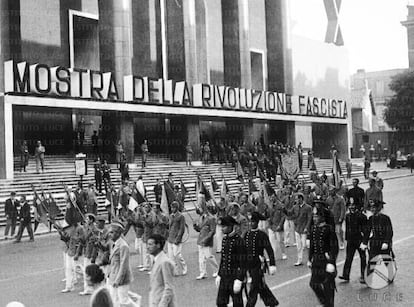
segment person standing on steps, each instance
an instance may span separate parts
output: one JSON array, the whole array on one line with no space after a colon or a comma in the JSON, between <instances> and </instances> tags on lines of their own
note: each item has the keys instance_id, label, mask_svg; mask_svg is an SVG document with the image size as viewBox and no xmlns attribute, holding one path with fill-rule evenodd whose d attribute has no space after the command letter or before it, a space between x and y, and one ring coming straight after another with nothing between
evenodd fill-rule
<instances>
[{"instance_id":1,"label":"person standing on steps","mask_svg":"<svg viewBox=\"0 0 414 307\"><path fill-rule=\"evenodd\" d=\"M44 168L45 152L45 147L42 145L40 140L38 141L37 142L37 146L36 144L34 155L36 163L36 171L39 175L39 169L41 166L42 173L44 172Z\"/></svg>"},{"instance_id":2,"label":"person standing on steps","mask_svg":"<svg viewBox=\"0 0 414 307\"><path fill-rule=\"evenodd\" d=\"M29 158L29 154L28 150L27 141L25 140L23 140L23 142L21 146L20 147L20 153L21 159L20 172L22 172L22 168L25 173L26 171L26 167L28 166Z\"/></svg>"},{"instance_id":3,"label":"person standing on steps","mask_svg":"<svg viewBox=\"0 0 414 307\"><path fill-rule=\"evenodd\" d=\"M142 157L142 168L143 170L146 166L146 164L149 152L147 142L147 140L144 140L143 144L141 145Z\"/></svg>"},{"instance_id":4,"label":"person standing on steps","mask_svg":"<svg viewBox=\"0 0 414 307\"><path fill-rule=\"evenodd\" d=\"M193 150L191 145L189 141L186 147L186 165L187 167L192 166Z\"/></svg>"}]
</instances>

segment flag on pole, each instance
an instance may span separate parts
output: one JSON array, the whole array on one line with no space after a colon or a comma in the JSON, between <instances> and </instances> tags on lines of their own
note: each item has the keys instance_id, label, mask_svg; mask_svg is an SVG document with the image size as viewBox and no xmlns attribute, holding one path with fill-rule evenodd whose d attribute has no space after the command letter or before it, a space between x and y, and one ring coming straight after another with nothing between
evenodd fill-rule
<instances>
[{"instance_id":1,"label":"flag on pole","mask_svg":"<svg viewBox=\"0 0 414 307\"><path fill-rule=\"evenodd\" d=\"M166 182L164 182L165 193L167 198L167 202L169 206L173 201L177 200L174 191L172 189L171 185Z\"/></svg>"},{"instance_id":2,"label":"flag on pole","mask_svg":"<svg viewBox=\"0 0 414 307\"><path fill-rule=\"evenodd\" d=\"M245 175L242 167L239 161L237 161L236 166L237 179L242 183L244 183L244 177Z\"/></svg>"},{"instance_id":3,"label":"flag on pole","mask_svg":"<svg viewBox=\"0 0 414 307\"><path fill-rule=\"evenodd\" d=\"M131 196L129 199L128 208L129 210L134 211L139 205L136 199L135 198Z\"/></svg>"},{"instance_id":4,"label":"flag on pole","mask_svg":"<svg viewBox=\"0 0 414 307\"><path fill-rule=\"evenodd\" d=\"M199 194L203 194L205 197L205 201L207 202L212 199L212 197L201 178L200 176L199 178Z\"/></svg>"},{"instance_id":5,"label":"flag on pole","mask_svg":"<svg viewBox=\"0 0 414 307\"><path fill-rule=\"evenodd\" d=\"M216 181L212 175L211 178L211 183L212 189L214 192L218 190L219 188L219 187Z\"/></svg>"},{"instance_id":6,"label":"flag on pole","mask_svg":"<svg viewBox=\"0 0 414 307\"><path fill-rule=\"evenodd\" d=\"M227 199L227 195L229 191L229 189L224 177L224 174L222 177L222 180L220 192L220 197L223 198Z\"/></svg>"},{"instance_id":7,"label":"flag on pole","mask_svg":"<svg viewBox=\"0 0 414 307\"><path fill-rule=\"evenodd\" d=\"M38 219L39 222L44 224L48 227L49 227L47 213L47 211L45 207L44 201L41 201L37 203L37 208L36 206L37 211L37 215Z\"/></svg>"},{"instance_id":8,"label":"flag on pole","mask_svg":"<svg viewBox=\"0 0 414 307\"><path fill-rule=\"evenodd\" d=\"M182 180L180 178L181 191L183 200L184 200L187 193L188 192Z\"/></svg>"},{"instance_id":9,"label":"flag on pole","mask_svg":"<svg viewBox=\"0 0 414 307\"><path fill-rule=\"evenodd\" d=\"M136 188L137 192L138 192L136 196L138 204L140 204L144 202L146 202L146 189L144 185L144 183L142 179L139 179L136 184Z\"/></svg>"},{"instance_id":10,"label":"flag on pole","mask_svg":"<svg viewBox=\"0 0 414 307\"><path fill-rule=\"evenodd\" d=\"M342 174L341 168L339 162L337 155L337 151L335 150L332 151L333 167L332 172L334 184L336 188L340 188L340 177Z\"/></svg>"},{"instance_id":11,"label":"flag on pole","mask_svg":"<svg viewBox=\"0 0 414 307\"><path fill-rule=\"evenodd\" d=\"M169 215L169 205L166 190L165 185L166 184L162 185L162 191L161 202L160 207L164 214Z\"/></svg>"}]
</instances>

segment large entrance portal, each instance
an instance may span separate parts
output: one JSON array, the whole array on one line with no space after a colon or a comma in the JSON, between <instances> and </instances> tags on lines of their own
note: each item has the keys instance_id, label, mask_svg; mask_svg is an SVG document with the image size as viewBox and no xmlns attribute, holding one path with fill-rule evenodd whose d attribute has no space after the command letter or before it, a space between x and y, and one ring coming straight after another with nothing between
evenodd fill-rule
<instances>
[{"instance_id":1,"label":"large entrance portal","mask_svg":"<svg viewBox=\"0 0 414 307\"><path fill-rule=\"evenodd\" d=\"M339 156L342 160L348 157L348 148L347 127L346 125L336 124L320 124L312 123L312 129L313 149L315 156L322 158L331 158L330 150L332 146L335 146L339 152Z\"/></svg>"}]
</instances>

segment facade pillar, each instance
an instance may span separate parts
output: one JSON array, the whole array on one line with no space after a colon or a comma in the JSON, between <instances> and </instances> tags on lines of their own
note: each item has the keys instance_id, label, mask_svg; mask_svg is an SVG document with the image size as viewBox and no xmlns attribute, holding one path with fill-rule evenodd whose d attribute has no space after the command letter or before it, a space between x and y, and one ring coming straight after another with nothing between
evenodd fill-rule
<instances>
[{"instance_id":1,"label":"facade pillar","mask_svg":"<svg viewBox=\"0 0 414 307\"><path fill-rule=\"evenodd\" d=\"M291 50L289 44L289 31L286 4L286 0L265 0L266 24L267 61L268 79L268 90L271 91L292 93L292 82L291 69L292 65L291 60Z\"/></svg>"},{"instance_id":2,"label":"facade pillar","mask_svg":"<svg viewBox=\"0 0 414 307\"><path fill-rule=\"evenodd\" d=\"M224 73L224 81L225 85L236 87L251 88L251 72L250 55L248 31L249 24L248 13L248 4L247 0L221 0L222 15L223 37Z\"/></svg>"},{"instance_id":3,"label":"facade pillar","mask_svg":"<svg viewBox=\"0 0 414 307\"><path fill-rule=\"evenodd\" d=\"M200 154L200 132L199 119L195 117L187 117L187 143L189 142L193 150L193 160L199 160L201 159Z\"/></svg>"},{"instance_id":4,"label":"facade pillar","mask_svg":"<svg viewBox=\"0 0 414 307\"><path fill-rule=\"evenodd\" d=\"M123 96L122 86L123 82L123 76L128 75L132 73L132 56L131 27L132 23L131 18L131 2L127 0L123 1L105 0L99 0L99 37L100 59L101 71L106 71L113 72L119 96L122 100Z\"/></svg>"},{"instance_id":5,"label":"facade pillar","mask_svg":"<svg viewBox=\"0 0 414 307\"><path fill-rule=\"evenodd\" d=\"M253 120L245 120L243 124L243 139L245 142L247 147L248 147L252 146L254 141L256 140L255 137L255 129L254 125Z\"/></svg>"},{"instance_id":6,"label":"facade pillar","mask_svg":"<svg viewBox=\"0 0 414 307\"><path fill-rule=\"evenodd\" d=\"M21 61L21 44L20 40L21 36L20 25L20 0L4 0L0 2L0 12L1 16L0 21L0 103L0 178L12 179L14 174L13 143L13 127L12 104L7 102L7 98L4 95L4 68L3 63L8 60L12 59L17 61Z\"/></svg>"},{"instance_id":7,"label":"facade pillar","mask_svg":"<svg viewBox=\"0 0 414 307\"><path fill-rule=\"evenodd\" d=\"M310 122L295 122L295 141L294 145L297 147L300 141L302 144L302 148L307 150L312 148L313 146L312 131L312 123Z\"/></svg>"},{"instance_id":8,"label":"facade pillar","mask_svg":"<svg viewBox=\"0 0 414 307\"><path fill-rule=\"evenodd\" d=\"M287 144L291 145L295 145L296 144L295 133L295 122L286 122L286 140Z\"/></svg>"},{"instance_id":9,"label":"facade pillar","mask_svg":"<svg viewBox=\"0 0 414 307\"><path fill-rule=\"evenodd\" d=\"M160 5L159 1L147 0L134 0L131 2L132 8L131 8L133 19L132 18L133 47L132 72L134 75L147 76L155 78L159 78L162 77L162 57L161 26Z\"/></svg>"}]
</instances>

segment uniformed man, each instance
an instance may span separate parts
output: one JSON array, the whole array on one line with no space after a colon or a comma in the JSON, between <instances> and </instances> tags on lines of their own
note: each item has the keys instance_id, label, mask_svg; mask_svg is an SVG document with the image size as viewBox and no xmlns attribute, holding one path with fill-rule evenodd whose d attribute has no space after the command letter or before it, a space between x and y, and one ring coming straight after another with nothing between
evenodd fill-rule
<instances>
[{"instance_id":1,"label":"uniformed man","mask_svg":"<svg viewBox=\"0 0 414 307\"><path fill-rule=\"evenodd\" d=\"M248 292L248 298L246 306L247 307L255 306L257 301L257 295L259 294L265 305L273 307L279 305L277 300L265 282L264 275L268 268L268 266L264 256L264 251L265 249L270 261L269 274L274 275L276 271L275 259L273 250L268 237L266 233L258 229L259 221L267 219L258 212L253 212L250 220L251 224L251 230L246 233L245 240L247 256L247 268L249 275L252 279L250 288Z\"/></svg>"},{"instance_id":2,"label":"uniformed man","mask_svg":"<svg viewBox=\"0 0 414 307\"><path fill-rule=\"evenodd\" d=\"M384 202L380 200L374 200L370 202L370 208L373 215L368 219L368 224L366 236L363 241L362 248L365 249L369 246L369 260L376 256L380 254L388 254L392 253L392 244L393 230L391 221L390 217L380 212Z\"/></svg>"},{"instance_id":3,"label":"uniformed man","mask_svg":"<svg viewBox=\"0 0 414 307\"><path fill-rule=\"evenodd\" d=\"M101 267L106 277L108 276L108 270L110 250L111 241L108 234L109 234L108 228L105 225L105 218L102 216L98 216L96 220L97 220L97 227L98 237L95 244L97 251L97 256L94 262Z\"/></svg>"},{"instance_id":4,"label":"uniformed man","mask_svg":"<svg viewBox=\"0 0 414 307\"><path fill-rule=\"evenodd\" d=\"M220 219L220 223L222 226L224 235L222 247L222 256L219 268L218 276L216 278L216 285L218 288L218 293L216 303L218 307L226 307L229 301L229 297L231 296L234 307L243 307L242 291L242 286L246 273L245 261L246 257L246 249L244 241L234 229L234 227L237 223L235 219L230 216L226 216Z\"/></svg>"},{"instance_id":5,"label":"uniformed man","mask_svg":"<svg viewBox=\"0 0 414 307\"><path fill-rule=\"evenodd\" d=\"M95 222L96 218L94 214L90 213L87 216L87 220L84 226L84 235L81 241L83 252L84 258L83 256L84 282L84 290L78 294L83 295L88 295L92 294L93 290L87 283L85 269L89 264L94 263L97 255L97 251L96 244L98 237L98 230L96 227Z\"/></svg>"},{"instance_id":6,"label":"uniformed man","mask_svg":"<svg viewBox=\"0 0 414 307\"><path fill-rule=\"evenodd\" d=\"M350 203L349 208L349 213L346 214L345 219L345 238L347 242L346 249L346 259L344 267L342 276L338 277L348 283L352 263L355 252L357 249L360 256L360 265L361 273L360 282L365 284L364 275L365 269L367 264L366 259L366 252L360 248L363 239L366 235L367 229L367 217L362 213L358 210L355 203Z\"/></svg>"},{"instance_id":7,"label":"uniformed man","mask_svg":"<svg viewBox=\"0 0 414 307\"><path fill-rule=\"evenodd\" d=\"M174 262L175 266L175 275L187 275L187 266L181 252L183 243L182 240L185 230L186 223L185 222L185 218L179 210L179 203L175 201L171 203L171 213L169 219L169 231L168 235L167 244L168 257Z\"/></svg>"},{"instance_id":8,"label":"uniformed man","mask_svg":"<svg viewBox=\"0 0 414 307\"><path fill-rule=\"evenodd\" d=\"M143 144L141 145L142 157L142 168L144 169L146 166L147 159L149 151L148 149L147 140L144 140Z\"/></svg>"},{"instance_id":9,"label":"uniformed man","mask_svg":"<svg viewBox=\"0 0 414 307\"><path fill-rule=\"evenodd\" d=\"M335 284L336 268L336 260L338 252L338 248L337 237L334 228L326 222L330 215L329 211L321 206L313 207L313 224L310 233L310 244L308 262L308 267L311 268L311 275L310 286L323 306L334 306L334 293L336 288Z\"/></svg>"},{"instance_id":10,"label":"uniformed man","mask_svg":"<svg viewBox=\"0 0 414 307\"><path fill-rule=\"evenodd\" d=\"M81 241L84 236L84 231L83 227L79 225L76 219L66 231L61 233L61 240L66 243L65 256L65 288L60 292L65 293L74 291L74 287L76 276L76 268L79 258L82 254L82 246Z\"/></svg>"}]
</instances>

